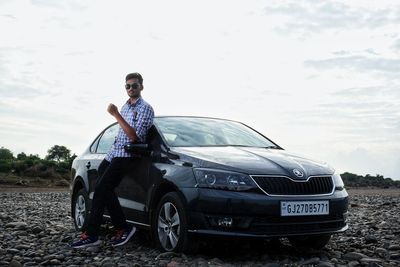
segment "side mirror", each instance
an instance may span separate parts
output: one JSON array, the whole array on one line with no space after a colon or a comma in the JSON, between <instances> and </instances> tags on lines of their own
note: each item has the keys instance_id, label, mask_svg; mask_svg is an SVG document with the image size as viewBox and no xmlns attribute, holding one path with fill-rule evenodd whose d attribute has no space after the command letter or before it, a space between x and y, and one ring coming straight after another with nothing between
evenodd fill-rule
<instances>
[{"instance_id":1,"label":"side mirror","mask_svg":"<svg viewBox=\"0 0 400 267\"><path fill-rule=\"evenodd\" d=\"M124 150L128 153L132 154L132 156L149 156L151 153L151 151L148 144L133 143L131 142L124 145Z\"/></svg>"}]
</instances>

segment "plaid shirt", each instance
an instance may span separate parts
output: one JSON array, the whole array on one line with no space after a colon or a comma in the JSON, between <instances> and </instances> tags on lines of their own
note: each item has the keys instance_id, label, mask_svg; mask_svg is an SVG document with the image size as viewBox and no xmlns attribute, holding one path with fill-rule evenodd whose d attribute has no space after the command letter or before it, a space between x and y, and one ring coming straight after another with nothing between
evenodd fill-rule
<instances>
[{"instance_id":1,"label":"plaid shirt","mask_svg":"<svg viewBox=\"0 0 400 267\"><path fill-rule=\"evenodd\" d=\"M152 107L140 97L134 104L130 104L128 100L122 107L121 111L121 115L129 125L135 129L137 137L140 142L145 142L146 136L148 131L153 124L154 112ZM131 141L120 126L118 134L117 135L111 149L108 153L105 158L107 161L111 161L114 157L131 157L131 155L125 152L124 147L125 144Z\"/></svg>"}]
</instances>

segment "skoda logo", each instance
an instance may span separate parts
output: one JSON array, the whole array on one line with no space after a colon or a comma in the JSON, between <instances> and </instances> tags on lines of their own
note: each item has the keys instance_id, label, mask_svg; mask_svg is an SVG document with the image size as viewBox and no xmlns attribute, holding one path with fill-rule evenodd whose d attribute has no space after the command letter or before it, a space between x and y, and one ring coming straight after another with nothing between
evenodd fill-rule
<instances>
[{"instance_id":1,"label":"skoda logo","mask_svg":"<svg viewBox=\"0 0 400 267\"><path fill-rule=\"evenodd\" d=\"M298 177L303 177L303 173L299 170L297 169L293 169L293 173Z\"/></svg>"}]
</instances>

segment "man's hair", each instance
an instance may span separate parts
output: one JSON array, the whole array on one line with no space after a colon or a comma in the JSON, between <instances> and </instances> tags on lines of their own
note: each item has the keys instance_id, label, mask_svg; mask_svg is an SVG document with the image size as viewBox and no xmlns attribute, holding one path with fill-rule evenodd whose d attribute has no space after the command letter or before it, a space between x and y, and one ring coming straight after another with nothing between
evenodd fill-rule
<instances>
[{"instance_id":1,"label":"man's hair","mask_svg":"<svg viewBox=\"0 0 400 267\"><path fill-rule=\"evenodd\" d=\"M136 79L134 78L138 79L139 83L142 84L143 84L143 79L141 75L142 74L140 74L136 72L134 73L129 73L126 77L126 81L130 80L131 79Z\"/></svg>"}]
</instances>

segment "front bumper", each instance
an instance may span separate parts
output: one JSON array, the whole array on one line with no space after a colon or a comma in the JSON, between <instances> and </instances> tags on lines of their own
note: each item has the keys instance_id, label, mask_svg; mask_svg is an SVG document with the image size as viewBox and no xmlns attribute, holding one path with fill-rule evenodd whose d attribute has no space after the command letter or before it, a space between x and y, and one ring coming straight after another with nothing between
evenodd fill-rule
<instances>
[{"instance_id":1,"label":"front bumper","mask_svg":"<svg viewBox=\"0 0 400 267\"><path fill-rule=\"evenodd\" d=\"M190 233L227 236L256 237L282 237L299 235L330 234L342 232L348 228L345 218L348 205L348 195L346 190L336 191L331 195L326 196L278 197L255 192L238 192L200 188L184 188L182 192L187 202L188 228ZM303 200L329 200L329 215L297 216L293 216L285 217L280 215L280 201ZM220 224L219 221L229 221L230 224Z\"/></svg>"}]
</instances>

